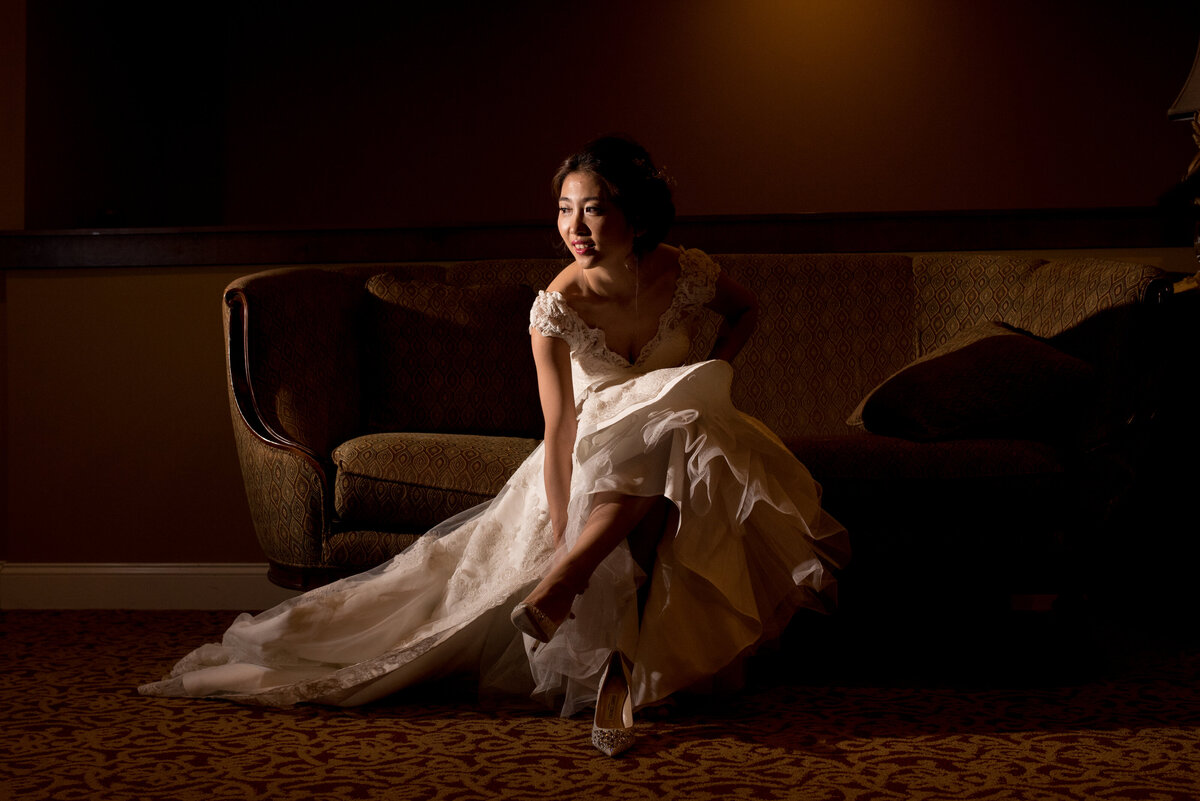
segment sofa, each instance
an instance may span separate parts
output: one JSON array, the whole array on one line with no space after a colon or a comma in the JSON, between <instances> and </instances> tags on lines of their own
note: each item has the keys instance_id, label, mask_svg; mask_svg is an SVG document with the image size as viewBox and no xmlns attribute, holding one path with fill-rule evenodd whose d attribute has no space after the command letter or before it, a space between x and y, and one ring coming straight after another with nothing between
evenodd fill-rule
<instances>
[{"instance_id":1,"label":"sofa","mask_svg":"<svg viewBox=\"0 0 1200 801\"><path fill-rule=\"evenodd\" d=\"M1086 258L1042 259L1006 254L942 253L938 254L715 254L723 269L757 293L761 308L758 332L735 361L734 402L773 429L822 484L825 508L849 529L854 556L840 583L841 606L911 616L1035 605L1095 590L1097 555L1112 547L1112 522L1133 495L1161 396L1157 341L1171 281L1154 266ZM533 296L564 264L559 259L284 267L233 281L223 296L230 402L237 448L254 527L276 584L303 590L378 564L408 546L434 524L490 498L539 441L542 424L526 325ZM694 356L702 359L717 323L706 317Z\"/></svg>"}]
</instances>

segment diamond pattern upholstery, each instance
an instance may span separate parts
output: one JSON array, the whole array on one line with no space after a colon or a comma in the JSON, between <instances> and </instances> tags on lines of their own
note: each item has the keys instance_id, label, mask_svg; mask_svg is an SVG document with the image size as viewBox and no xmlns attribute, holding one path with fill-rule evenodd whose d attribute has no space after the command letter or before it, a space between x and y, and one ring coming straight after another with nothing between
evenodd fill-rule
<instances>
[{"instance_id":1,"label":"diamond pattern upholstery","mask_svg":"<svg viewBox=\"0 0 1200 801\"><path fill-rule=\"evenodd\" d=\"M539 436L543 425L526 319L536 293L527 285L495 283L462 286L429 281L409 281L387 273L372 277L366 284L369 331L365 340L368 368L366 372L368 427L373 431L485 432Z\"/></svg>"},{"instance_id":2,"label":"diamond pattern upholstery","mask_svg":"<svg viewBox=\"0 0 1200 801\"><path fill-rule=\"evenodd\" d=\"M722 269L758 293L760 308L758 333L737 361L734 400L738 407L763 421L783 438L847 432L846 418L867 390L911 359L913 344L913 288L910 258L896 255L752 255L719 256Z\"/></svg>"},{"instance_id":3,"label":"diamond pattern upholstery","mask_svg":"<svg viewBox=\"0 0 1200 801\"><path fill-rule=\"evenodd\" d=\"M354 438L335 449L333 457L336 468L334 509L339 518L357 525L424 530L495 495L509 477L538 444L538 439L477 435L389 432Z\"/></svg>"},{"instance_id":4,"label":"diamond pattern upholstery","mask_svg":"<svg viewBox=\"0 0 1200 801\"><path fill-rule=\"evenodd\" d=\"M1042 262L1038 259L997 255L950 253L915 257L912 267L916 292L916 356L922 356L940 347L962 331L981 322L998 321L1009 323L1022 295L1023 283Z\"/></svg>"},{"instance_id":5,"label":"diamond pattern upholstery","mask_svg":"<svg viewBox=\"0 0 1200 801\"><path fill-rule=\"evenodd\" d=\"M299 586L318 573L324 579L376 565L405 547L430 526L493 495L537 443L540 415L526 329L529 300L565 265L562 259L513 259L441 264L360 265L277 269L242 278L227 288L225 310L231 406L238 452L256 531L278 581ZM739 254L714 256L723 270L758 293L760 329L735 364L734 403L771 426L826 486L826 503L870 554L877 537L908 541L941 526L941 541L961 535L964 522L938 518L941 494L956 486L970 498L955 514L984 506L1001 491L1026 500L1030 514L1060 522L1063 510L1049 508L1071 494L1067 455L1045 443L978 440L918 444L863 433L844 422L862 398L889 375L973 325L997 320L1042 338L1098 367L1114 400L1097 415L1124 421L1132 401L1124 397L1143 353L1141 300L1159 271L1139 265L1083 259L1054 262L1003 255L951 253L912 257L895 254ZM692 356L702 359L715 335L718 319L708 314Z\"/></svg>"}]
</instances>

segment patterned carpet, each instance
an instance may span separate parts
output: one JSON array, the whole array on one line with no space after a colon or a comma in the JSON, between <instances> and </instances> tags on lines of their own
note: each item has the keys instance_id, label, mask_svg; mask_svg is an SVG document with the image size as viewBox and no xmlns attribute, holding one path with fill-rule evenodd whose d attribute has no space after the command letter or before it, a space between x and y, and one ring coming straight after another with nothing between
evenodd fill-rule
<instances>
[{"instance_id":1,"label":"patterned carpet","mask_svg":"<svg viewBox=\"0 0 1200 801\"><path fill-rule=\"evenodd\" d=\"M907 672L852 651L824 662L821 673L797 674L779 653L762 659L757 681L742 694L717 700L683 702L640 723L638 745L621 759L608 759L590 748L588 719L560 719L544 711L498 706L479 708L460 687L425 688L368 708L268 710L217 702L139 697L135 685L160 676L183 651L218 636L232 616L226 612L8 611L0 616L0 799L44 799L175 799L592 799L1004 799L1190 799L1200 798L1200 648L1182 647L1139 653L1075 681L982 681L968 687L901 679Z\"/></svg>"}]
</instances>

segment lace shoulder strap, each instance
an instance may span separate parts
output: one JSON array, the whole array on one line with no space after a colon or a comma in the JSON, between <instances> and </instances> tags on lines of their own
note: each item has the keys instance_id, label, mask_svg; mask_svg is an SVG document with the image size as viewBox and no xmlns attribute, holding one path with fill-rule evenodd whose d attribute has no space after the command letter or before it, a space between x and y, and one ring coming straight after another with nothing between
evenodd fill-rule
<instances>
[{"instance_id":1,"label":"lace shoulder strap","mask_svg":"<svg viewBox=\"0 0 1200 801\"><path fill-rule=\"evenodd\" d=\"M579 340L582 327L582 322L564 300L559 292L539 291L530 311L530 332L535 331L549 337L557 337L565 340L574 347Z\"/></svg>"},{"instance_id":2,"label":"lace shoulder strap","mask_svg":"<svg viewBox=\"0 0 1200 801\"><path fill-rule=\"evenodd\" d=\"M680 265L679 294L684 305L692 307L701 306L712 300L715 295L717 278L720 272L720 266L704 252L696 249L681 249Z\"/></svg>"}]
</instances>

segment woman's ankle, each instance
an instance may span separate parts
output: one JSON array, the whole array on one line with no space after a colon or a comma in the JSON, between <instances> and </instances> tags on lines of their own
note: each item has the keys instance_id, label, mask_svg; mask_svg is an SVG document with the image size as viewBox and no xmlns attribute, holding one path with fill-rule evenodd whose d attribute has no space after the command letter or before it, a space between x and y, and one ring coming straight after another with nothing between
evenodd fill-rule
<instances>
[{"instance_id":1,"label":"woman's ankle","mask_svg":"<svg viewBox=\"0 0 1200 801\"><path fill-rule=\"evenodd\" d=\"M550 571L526 598L527 602L537 607L552 619L558 622L568 617L575 598L583 592L587 585L586 579L580 579L577 570L572 570L570 565L559 565Z\"/></svg>"}]
</instances>

